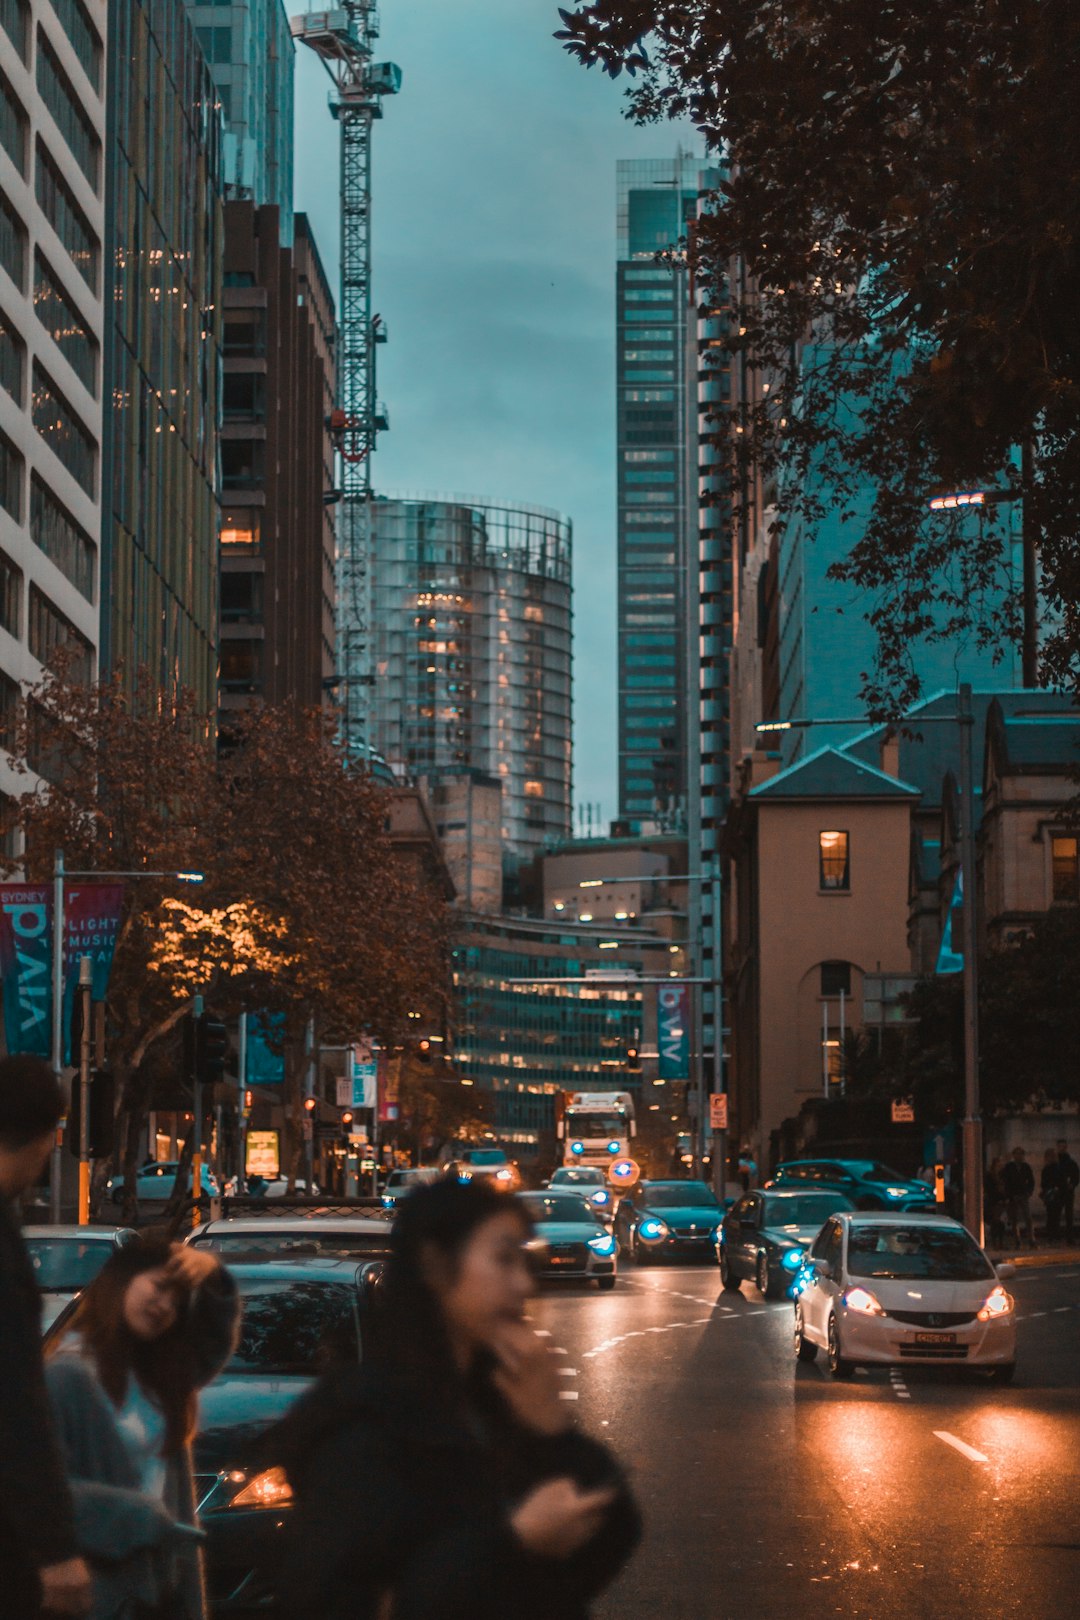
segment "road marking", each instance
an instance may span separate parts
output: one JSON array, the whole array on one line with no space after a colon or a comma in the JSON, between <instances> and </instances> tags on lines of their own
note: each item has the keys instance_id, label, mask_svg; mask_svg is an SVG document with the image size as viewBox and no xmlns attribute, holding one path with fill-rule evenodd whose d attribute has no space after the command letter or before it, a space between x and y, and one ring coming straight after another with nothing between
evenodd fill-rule
<instances>
[{"instance_id":1,"label":"road marking","mask_svg":"<svg viewBox=\"0 0 1080 1620\"><path fill-rule=\"evenodd\" d=\"M579 1392L576 1390L559 1390L559 1398L568 1401L575 1401L579 1399Z\"/></svg>"},{"instance_id":2,"label":"road marking","mask_svg":"<svg viewBox=\"0 0 1080 1620\"><path fill-rule=\"evenodd\" d=\"M1073 1308L1070 1306L1063 1306L1055 1309L1055 1314L1061 1314L1069 1311Z\"/></svg>"},{"instance_id":3,"label":"road marking","mask_svg":"<svg viewBox=\"0 0 1080 1620\"><path fill-rule=\"evenodd\" d=\"M910 1393L906 1386L903 1373L900 1369L895 1367L890 1369L890 1381L897 1399L908 1400L912 1399Z\"/></svg>"},{"instance_id":4,"label":"road marking","mask_svg":"<svg viewBox=\"0 0 1080 1620\"><path fill-rule=\"evenodd\" d=\"M1034 1312L1026 1313L1025 1319L1030 1320L1042 1317L1049 1313L1043 1311Z\"/></svg>"},{"instance_id":5,"label":"road marking","mask_svg":"<svg viewBox=\"0 0 1080 1620\"><path fill-rule=\"evenodd\" d=\"M934 1436L955 1449L971 1461L982 1463L989 1463L989 1458L947 1431L933 1431Z\"/></svg>"},{"instance_id":6,"label":"road marking","mask_svg":"<svg viewBox=\"0 0 1080 1620\"><path fill-rule=\"evenodd\" d=\"M562 1347L552 1347L551 1353L557 1355L564 1356L568 1354L567 1348Z\"/></svg>"},{"instance_id":7,"label":"road marking","mask_svg":"<svg viewBox=\"0 0 1080 1620\"><path fill-rule=\"evenodd\" d=\"M536 1336L543 1338L552 1338L552 1330L539 1329L535 1330Z\"/></svg>"},{"instance_id":8,"label":"road marking","mask_svg":"<svg viewBox=\"0 0 1080 1620\"><path fill-rule=\"evenodd\" d=\"M569 1377L574 1377L578 1376L578 1368L560 1367L558 1370L558 1376Z\"/></svg>"}]
</instances>

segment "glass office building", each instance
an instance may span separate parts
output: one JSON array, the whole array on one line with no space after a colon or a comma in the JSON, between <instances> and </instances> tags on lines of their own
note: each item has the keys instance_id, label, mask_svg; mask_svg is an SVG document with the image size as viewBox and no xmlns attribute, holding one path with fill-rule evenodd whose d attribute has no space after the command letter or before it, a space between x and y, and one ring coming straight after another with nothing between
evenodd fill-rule
<instances>
[{"instance_id":1,"label":"glass office building","mask_svg":"<svg viewBox=\"0 0 1080 1620\"><path fill-rule=\"evenodd\" d=\"M371 503L372 744L398 774L416 778L468 766L502 783L503 842L506 853L526 857L569 831L571 814L571 526L568 520L542 508L469 499L378 498Z\"/></svg>"}]
</instances>

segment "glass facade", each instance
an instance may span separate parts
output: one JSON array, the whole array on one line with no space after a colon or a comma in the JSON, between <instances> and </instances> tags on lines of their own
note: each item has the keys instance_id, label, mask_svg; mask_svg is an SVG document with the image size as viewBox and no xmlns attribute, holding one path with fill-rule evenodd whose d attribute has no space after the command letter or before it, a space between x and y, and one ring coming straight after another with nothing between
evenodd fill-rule
<instances>
[{"instance_id":1,"label":"glass facade","mask_svg":"<svg viewBox=\"0 0 1080 1620\"><path fill-rule=\"evenodd\" d=\"M116 8L108 48L111 127L107 267L112 322L105 335L105 393L112 415L104 482L103 597L103 660L130 679L144 666L166 688L184 684L209 709L216 698L220 268L223 244L220 193L221 127L214 88L182 0L159 0Z\"/></svg>"},{"instance_id":2,"label":"glass facade","mask_svg":"<svg viewBox=\"0 0 1080 1620\"><path fill-rule=\"evenodd\" d=\"M433 776L462 766L478 770L502 782L504 848L525 857L569 831L571 816L571 525L557 514L539 508L447 499L379 498L371 506L373 692L371 740L374 748L402 776Z\"/></svg>"}]
</instances>

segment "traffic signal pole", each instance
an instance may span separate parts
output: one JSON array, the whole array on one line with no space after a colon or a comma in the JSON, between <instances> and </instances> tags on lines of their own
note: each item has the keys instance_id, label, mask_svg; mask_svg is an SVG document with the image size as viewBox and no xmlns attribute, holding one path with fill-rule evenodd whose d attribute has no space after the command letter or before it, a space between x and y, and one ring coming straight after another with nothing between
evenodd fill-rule
<instances>
[{"instance_id":1,"label":"traffic signal pole","mask_svg":"<svg viewBox=\"0 0 1080 1620\"><path fill-rule=\"evenodd\" d=\"M80 958L78 990L81 1004L81 1034L79 1060L80 1113L79 1120L78 1225L88 1225L90 1218L90 1108L91 1086L92 1012L92 959L85 955Z\"/></svg>"},{"instance_id":2,"label":"traffic signal pole","mask_svg":"<svg viewBox=\"0 0 1080 1620\"><path fill-rule=\"evenodd\" d=\"M201 1052L200 1028L204 1015L204 997L198 993L194 998L193 1012L194 1030L193 1046L194 1058L192 1078L194 1116L193 1120L194 1144L192 1159L192 1228L197 1227L201 1222L200 1200L202 1183L202 1151L203 1117L202 1113Z\"/></svg>"}]
</instances>

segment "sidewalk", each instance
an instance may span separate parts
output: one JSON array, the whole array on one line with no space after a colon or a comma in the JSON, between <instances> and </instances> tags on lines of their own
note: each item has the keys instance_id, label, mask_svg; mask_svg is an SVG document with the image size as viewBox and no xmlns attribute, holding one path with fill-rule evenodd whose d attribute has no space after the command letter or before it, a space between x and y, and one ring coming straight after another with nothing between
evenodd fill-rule
<instances>
[{"instance_id":1,"label":"sidewalk","mask_svg":"<svg viewBox=\"0 0 1080 1620\"><path fill-rule=\"evenodd\" d=\"M1080 1264L1080 1247L1051 1247L1041 1246L1035 1249L988 1251L993 1264L1008 1262L1019 1268L1028 1269L1070 1264L1076 1265Z\"/></svg>"}]
</instances>

